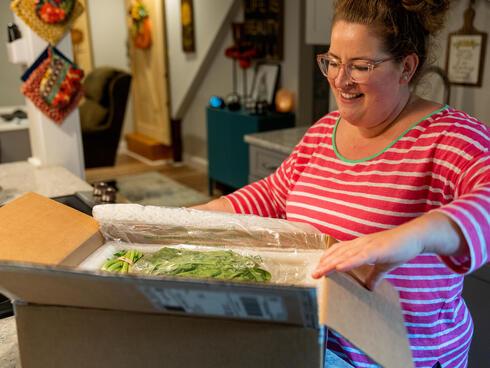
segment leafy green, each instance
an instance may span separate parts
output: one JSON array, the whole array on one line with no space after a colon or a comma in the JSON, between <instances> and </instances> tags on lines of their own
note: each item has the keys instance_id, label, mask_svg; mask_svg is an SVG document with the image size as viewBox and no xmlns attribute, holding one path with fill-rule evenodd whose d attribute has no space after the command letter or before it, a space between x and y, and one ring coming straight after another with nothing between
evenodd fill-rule
<instances>
[{"instance_id":1,"label":"leafy green","mask_svg":"<svg viewBox=\"0 0 490 368\"><path fill-rule=\"evenodd\" d=\"M261 262L261 257L243 256L230 250L208 251L197 251L164 247L158 251L152 254L144 256L137 264L137 270L144 273L154 275L171 275L202 278L213 278L229 280L257 281L261 282L270 280L271 276L269 272L259 267Z\"/></svg>"}]
</instances>

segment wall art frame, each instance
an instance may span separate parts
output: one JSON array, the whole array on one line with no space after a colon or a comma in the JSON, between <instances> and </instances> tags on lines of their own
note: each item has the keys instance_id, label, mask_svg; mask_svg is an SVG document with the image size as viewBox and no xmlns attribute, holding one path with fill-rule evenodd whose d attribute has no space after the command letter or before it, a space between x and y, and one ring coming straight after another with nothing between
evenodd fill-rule
<instances>
[{"instance_id":1,"label":"wall art frame","mask_svg":"<svg viewBox=\"0 0 490 368\"><path fill-rule=\"evenodd\" d=\"M255 68L253 82L251 90L251 96L252 100L257 101L265 101L268 105L272 105L274 102L274 97L277 90L279 80L280 70L280 64L264 63L258 63Z\"/></svg>"},{"instance_id":2,"label":"wall art frame","mask_svg":"<svg viewBox=\"0 0 490 368\"><path fill-rule=\"evenodd\" d=\"M473 86L478 87L482 86L484 64L486 51L487 33L479 31L473 27L473 21L475 14L473 7L473 1L471 1L469 7L464 14L464 25L461 29L448 35L446 62L446 71L449 82L454 85Z\"/></svg>"}]
</instances>

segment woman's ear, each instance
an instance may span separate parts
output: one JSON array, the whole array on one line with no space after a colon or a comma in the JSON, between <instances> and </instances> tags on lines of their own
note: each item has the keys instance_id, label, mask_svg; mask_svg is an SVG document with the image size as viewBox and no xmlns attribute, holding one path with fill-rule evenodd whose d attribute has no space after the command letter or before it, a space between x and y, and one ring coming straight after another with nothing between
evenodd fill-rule
<instances>
[{"instance_id":1,"label":"woman's ear","mask_svg":"<svg viewBox=\"0 0 490 368\"><path fill-rule=\"evenodd\" d=\"M400 80L401 85L402 84L408 84L417 69L419 63L419 59L417 54L413 53L409 55L408 55L403 59L402 64L402 72Z\"/></svg>"}]
</instances>

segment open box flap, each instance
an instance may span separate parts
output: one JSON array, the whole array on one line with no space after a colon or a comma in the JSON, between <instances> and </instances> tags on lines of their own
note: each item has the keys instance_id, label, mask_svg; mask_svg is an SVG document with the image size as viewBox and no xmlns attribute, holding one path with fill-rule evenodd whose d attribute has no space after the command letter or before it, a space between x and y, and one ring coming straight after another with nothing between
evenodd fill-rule
<instances>
[{"instance_id":1,"label":"open box flap","mask_svg":"<svg viewBox=\"0 0 490 368\"><path fill-rule=\"evenodd\" d=\"M414 367L413 361L397 291L386 280L382 280L375 291L370 291L362 285L370 269L370 266L364 266L350 271L351 275L343 273L334 273L323 279L322 295L319 296L320 323L326 325L340 334L381 366L393 368L410 368Z\"/></svg>"},{"instance_id":2,"label":"open box flap","mask_svg":"<svg viewBox=\"0 0 490 368\"><path fill-rule=\"evenodd\" d=\"M90 216L41 195L30 192L0 208L0 260L37 263L51 265L58 264L75 265L91 253L103 243L103 239L100 233L97 221Z\"/></svg>"},{"instance_id":3,"label":"open box flap","mask_svg":"<svg viewBox=\"0 0 490 368\"><path fill-rule=\"evenodd\" d=\"M190 315L199 315L249 319L292 324L310 328L318 328L317 305L317 293L315 287L304 287L255 284L235 282L231 283L212 280L185 280L171 278L105 274L40 265L0 262L0 290L12 299L29 303L51 305L156 313L182 313Z\"/></svg>"}]
</instances>

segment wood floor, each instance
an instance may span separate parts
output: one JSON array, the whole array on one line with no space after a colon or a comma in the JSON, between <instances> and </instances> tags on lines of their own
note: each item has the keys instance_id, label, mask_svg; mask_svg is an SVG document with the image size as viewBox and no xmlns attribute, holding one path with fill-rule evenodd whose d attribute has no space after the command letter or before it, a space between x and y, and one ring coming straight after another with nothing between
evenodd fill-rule
<instances>
[{"instance_id":1,"label":"wood floor","mask_svg":"<svg viewBox=\"0 0 490 368\"><path fill-rule=\"evenodd\" d=\"M209 195L208 184L208 177L207 172L182 164L167 163L158 166L148 165L134 158L124 154L117 155L115 166L111 167L92 168L85 171L86 179L87 183L93 183L101 181L110 181L122 176L129 175L151 171L156 171L182 184L192 188L204 194ZM213 198L218 197L222 194L219 189L213 189Z\"/></svg>"}]
</instances>

